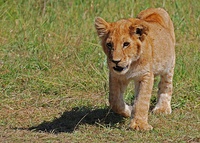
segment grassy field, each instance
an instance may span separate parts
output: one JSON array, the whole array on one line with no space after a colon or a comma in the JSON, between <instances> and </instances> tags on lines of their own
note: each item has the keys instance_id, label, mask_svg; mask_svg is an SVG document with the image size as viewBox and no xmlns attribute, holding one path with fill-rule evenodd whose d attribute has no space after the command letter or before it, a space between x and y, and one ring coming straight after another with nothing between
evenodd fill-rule
<instances>
[{"instance_id":1,"label":"grassy field","mask_svg":"<svg viewBox=\"0 0 200 143\"><path fill-rule=\"evenodd\" d=\"M10 0L0 0L0 108L0 142L45 142L49 143L53 142L93 142L123 142L127 143L138 142L150 142L154 143L159 142L168 143L172 142L193 143L200 142L200 34L200 0L159 0L155 1L149 0L100 0ZM173 112L169 116L149 114L149 122L155 128L149 132L131 131L127 129L129 124L130 119L124 118L112 112L108 107L108 72L104 55L99 43L98 37L94 28L94 18L99 15L109 21L114 21L122 18L135 17L140 11L150 7L163 7L168 11L174 23L177 43L176 44L176 54L177 56L174 81L174 91L172 101ZM130 104L133 94L133 85L130 85L125 96L126 101ZM152 105L155 105L156 90L156 82L152 97Z\"/></svg>"}]
</instances>

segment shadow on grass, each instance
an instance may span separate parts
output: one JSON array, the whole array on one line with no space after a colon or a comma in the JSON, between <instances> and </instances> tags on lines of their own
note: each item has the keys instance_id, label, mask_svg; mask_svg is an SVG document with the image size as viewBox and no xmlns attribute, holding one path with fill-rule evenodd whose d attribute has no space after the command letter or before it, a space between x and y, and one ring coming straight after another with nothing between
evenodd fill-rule
<instances>
[{"instance_id":1,"label":"shadow on grass","mask_svg":"<svg viewBox=\"0 0 200 143\"><path fill-rule=\"evenodd\" d=\"M45 121L37 126L30 127L28 130L40 132L44 132L55 133L55 134L63 132L71 133L76 130L78 129L79 125L85 124L96 125L109 126L113 126L117 123L119 123L123 122L123 117L117 114L116 114L108 109L91 109L84 107L75 107L77 108L73 108L71 111L67 111L62 114L61 117L57 118L52 121Z\"/></svg>"}]
</instances>

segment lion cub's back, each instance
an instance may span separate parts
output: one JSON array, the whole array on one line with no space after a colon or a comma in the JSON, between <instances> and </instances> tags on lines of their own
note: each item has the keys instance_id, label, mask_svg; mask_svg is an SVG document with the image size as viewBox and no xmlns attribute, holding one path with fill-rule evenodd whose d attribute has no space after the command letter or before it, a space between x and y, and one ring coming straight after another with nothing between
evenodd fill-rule
<instances>
[{"instance_id":1,"label":"lion cub's back","mask_svg":"<svg viewBox=\"0 0 200 143\"><path fill-rule=\"evenodd\" d=\"M164 9L160 8L149 8L149 9L142 11L138 14L137 18L141 19L147 22L156 22L158 23L165 28L169 30L170 34L172 37L174 44L175 42L175 40L174 27L169 15L168 14Z\"/></svg>"},{"instance_id":2,"label":"lion cub's back","mask_svg":"<svg viewBox=\"0 0 200 143\"><path fill-rule=\"evenodd\" d=\"M153 48L153 69L155 74L157 75L162 74L166 72L174 66L175 62L175 37L173 24L168 14L164 9L160 8L150 8L139 13L138 18L147 22L149 26L149 32L148 36L150 41L151 41Z\"/></svg>"}]
</instances>

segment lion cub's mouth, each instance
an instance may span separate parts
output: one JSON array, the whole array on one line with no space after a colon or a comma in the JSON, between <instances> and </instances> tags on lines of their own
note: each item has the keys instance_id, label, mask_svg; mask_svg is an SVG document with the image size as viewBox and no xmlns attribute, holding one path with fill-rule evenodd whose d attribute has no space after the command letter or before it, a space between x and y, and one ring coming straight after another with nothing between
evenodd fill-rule
<instances>
[{"instance_id":1,"label":"lion cub's mouth","mask_svg":"<svg viewBox=\"0 0 200 143\"><path fill-rule=\"evenodd\" d=\"M113 67L114 70L118 72L121 72L127 69L128 69L128 64L126 67L122 67L118 66Z\"/></svg>"}]
</instances>

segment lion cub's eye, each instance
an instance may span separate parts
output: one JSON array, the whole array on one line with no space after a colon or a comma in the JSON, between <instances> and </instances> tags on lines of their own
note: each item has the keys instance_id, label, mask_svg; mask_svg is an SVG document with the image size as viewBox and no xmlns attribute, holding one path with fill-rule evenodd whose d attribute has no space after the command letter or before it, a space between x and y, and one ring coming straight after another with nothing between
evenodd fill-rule
<instances>
[{"instance_id":1,"label":"lion cub's eye","mask_svg":"<svg viewBox=\"0 0 200 143\"><path fill-rule=\"evenodd\" d=\"M124 48L130 45L130 43L128 42L124 42L123 45Z\"/></svg>"},{"instance_id":2,"label":"lion cub's eye","mask_svg":"<svg viewBox=\"0 0 200 143\"><path fill-rule=\"evenodd\" d=\"M113 43L108 42L110 43L106 43L106 45L108 49L112 50L113 45L111 44Z\"/></svg>"}]
</instances>

